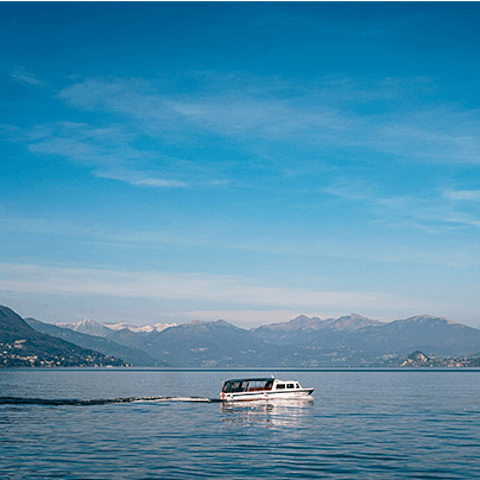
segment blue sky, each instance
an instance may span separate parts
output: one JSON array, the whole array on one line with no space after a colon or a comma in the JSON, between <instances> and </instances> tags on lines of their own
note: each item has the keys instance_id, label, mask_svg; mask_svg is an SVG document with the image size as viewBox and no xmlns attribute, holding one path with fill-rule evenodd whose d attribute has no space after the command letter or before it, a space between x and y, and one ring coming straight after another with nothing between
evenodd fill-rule
<instances>
[{"instance_id":1,"label":"blue sky","mask_svg":"<svg viewBox=\"0 0 480 480\"><path fill-rule=\"evenodd\" d=\"M479 3L56 3L0 3L0 232L0 303L47 322L80 320L145 322L224 319L243 327L288 320L301 313L330 317L352 312L387 321L427 312L479 327L480 285L480 111L478 81L480 72Z\"/></svg>"}]
</instances>

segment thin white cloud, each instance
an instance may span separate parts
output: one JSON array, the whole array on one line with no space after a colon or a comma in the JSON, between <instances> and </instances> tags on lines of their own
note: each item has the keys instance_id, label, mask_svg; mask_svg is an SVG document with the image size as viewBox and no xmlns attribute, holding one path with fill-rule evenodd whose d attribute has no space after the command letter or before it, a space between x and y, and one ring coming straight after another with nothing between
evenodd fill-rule
<instances>
[{"instance_id":1,"label":"thin white cloud","mask_svg":"<svg viewBox=\"0 0 480 480\"><path fill-rule=\"evenodd\" d=\"M234 239L225 237L220 226L213 224L201 231L194 231L187 224L174 232L161 230L155 231L137 230L133 233L120 230L107 232L101 228L93 228L88 222L73 224L47 219L10 216L6 208L0 218L0 229L4 232L53 236L86 244L117 249L123 253L127 249L150 251L154 256L157 251L173 246L189 249L199 247L210 249L235 252L260 252L270 255L297 255L301 257L344 259L355 261L399 263L422 265L438 265L452 267L470 267L479 264L480 248L476 243L472 244L464 243L460 249L458 245L440 247L437 243L435 250L431 249L428 242L423 246L400 242L393 247L389 244L376 246L372 249L368 241L357 239L339 242L334 239L317 239L311 243L299 238L292 241L285 241L276 237L275 240L244 237ZM448 233L448 227L452 230L469 227L477 229L480 225L469 225L466 219L461 219L463 223L453 223L447 226L438 221L412 220L408 213L394 216L383 213L383 218L379 213L380 221L408 236L413 231L420 230L433 236ZM319 276L316 275L314 282L319 282ZM303 247L299 251L299 243Z\"/></svg>"},{"instance_id":2,"label":"thin white cloud","mask_svg":"<svg viewBox=\"0 0 480 480\"><path fill-rule=\"evenodd\" d=\"M342 177L320 190L324 194L352 202L361 202L377 220L397 229L420 229L433 235L439 235L456 228L472 228L476 229L480 227L480 218L470 207L469 203L480 200L480 190L426 190L416 195L406 195L386 196L381 187L377 186L363 178L347 177Z\"/></svg>"},{"instance_id":3,"label":"thin white cloud","mask_svg":"<svg viewBox=\"0 0 480 480\"><path fill-rule=\"evenodd\" d=\"M326 194L342 198L346 200L366 200L372 197L372 193L371 188L365 180L356 178L355 179L341 178L330 185L322 188L321 191Z\"/></svg>"},{"instance_id":4,"label":"thin white cloud","mask_svg":"<svg viewBox=\"0 0 480 480\"><path fill-rule=\"evenodd\" d=\"M398 114L384 119L384 122L376 127L374 144L385 151L412 158L431 162L461 164L480 164L480 139L478 135L480 128L480 110L462 111L453 107L439 107L435 106L431 108L424 106L421 112L413 111L407 114Z\"/></svg>"},{"instance_id":5,"label":"thin white cloud","mask_svg":"<svg viewBox=\"0 0 480 480\"><path fill-rule=\"evenodd\" d=\"M480 201L480 190L449 190L444 192L444 196L450 200L463 201Z\"/></svg>"},{"instance_id":6,"label":"thin white cloud","mask_svg":"<svg viewBox=\"0 0 480 480\"><path fill-rule=\"evenodd\" d=\"M140 187L181 188L203 185L215 187L246 186L244 179L234 177L240 172L262 168L264 172L292 178L299 172L309 171L308 162L287 155L281 160L276 157L280 144L289 143L310 149L321 146L344 150L360 147L374 153L385 152L395 155L389 161L432 161L455 163L480 163L480 141L476 133L480 128L479 112L429 106L424 102L422 113L413 109L406 115L404 105L398 99L418 90L425 92L432 88L432 80L423 78L403 79L388 78L369 84L358 79L337 77L316 79L309 85L297 85L295 80L255 76L244 73L189 72L200 84L199 89L188 94L166 93L163 83L137 79L87 79L65 88L58 97L73 107L80 109L98 109L110 115L111 124L108 128L79 123L57 122L21 132L5 125L2 129L7 138L21 140L31 152L40 155L56 155L91 167L94 176L113 179ZM180 141L190 147L200 140L203 146L206 134L232 138L239 142L239 150L254 153L251 161L242 163L242 169L235 169L226 161L201 167L199 162L168 159L162 152L163 142ZM338 183L323 187L323 193L363 201L373 195L363 187ZM375 103L375 114L363 112L359 106ZM258 153L258 140L262 140L264 155ZM140 145L149 145L151 139L155 141L155 148Z\"/></svg>"},{"instance_id":7,"label":"thin white cloud","mask_svg":"<svg viewBox=\"0 0 480 480\"><path fill-rule=\"evenodd\" d=\"M93 128L83 123L57 122L52 124L38 125L28 131L6 125L1 126L5 135L13 141L25 143L28 150L33 153L40 155L53 155L62 157L79 164L94 168L93 173L97 178L106 178L120 181L141 187L170 188L184 188L190 186L190 183L176 178L171 178L172 174L162 173L162 167L158 171L144 170L140 168L155 160L168 169L168 163L182 164L179 160L160 156L148 151L142 151L130 145L135 141L135 135L125 131L124 127ZM208 183L199 178L196 183Z\"/></svg>"},{"instance_id":8,"label":"thin white cloud","mask_svg":"<svg viewBox=\"0 0 480 480\"><path fill-rule=\"evenodd\" d=\"M101 102L107 102L118 95L124 94L128 97L132 88L139 88L138 82L120 81L116 80L112 81L97 81L90 78L85 81L76 83L62 90L59 94L59 98L67 100L73 105L85 108L90 108Z\"/></svg>"},{"instance_id":9,"label":"thin white cloud","mask_svg":"<svg viewBox=\"0 0 480 480\"><path fill-rule=\"evenodd\" d=\"M14 67L10 72L10 76L14 79L18 81L32 85L39 86L43 86L46 84L39 80L33 73L29 72L23 67Z\"/></svg>"},{"instance_id":10,"label":"thin white cloud","mask_svg":"<svg viewBox=\"0 0 480 480\"><path fill-rule=\"evenodd\" d=\"M83 295L87 294L108 296L182 300L191 302L206 301L220 304L270 306L281 308L344 308L355 309L404 307L406 300L381 292L359 292L319 291L311 289L291 288L260 285L239 277L194 273L173 274L159 273L132 272L113 270L102 270L47 267L35 265L20 265L2 264L0 268L0 290L42 295Z\"/></svg>"},{"instance_id":11,"label":"thin white cloud","mask_svg":"<svg viewBox=\"0 0 480 480\"><path fill-rule=\"evenodd\" d=\"M377 207L377 213L390 221L397 219L414 220L425 226L435 227L437 232L440 233L441 227L450 228L457 226L464 227L472 227L476 228L480 227L480 218L475 217L474 213L469 210L465 210L458 202L451 202L449 197L438 193L437 195L424 198L420 196L409 195L375 199L374 203Z\"/></svg>"},{"instance_id":12,"label":"thin white cloud","mask_svg":"<svg viewBox=\"0 0 480 480\"><path fill-rule=\"evenodd\" d=\"M58 97L73 106L83 108L100 108L143 123L144 130L150 135L199 135L205 133L237 138L242 141L257 139L286 142L301 142L307 145L325 145L343 148L363 147L373 151L392 153L403 156L406 161L411 158L453 163L478 163L480 159L480 142L477 135L480 125L479 111L456 109L452 106L439 107L436 103L428 104L428 94L435 91L434 81L428 78L418 77L404 79L387 78L368 83L359 79L338 77L317 79L309 85L299 84L294 80L248 75L243 72L226 74L215 72L186 72L185 77L192 77L200 83L199 90L186 94L164 92L163 85L139 79L118 79L112 82L90 79L65 88ZM376 113L362 112L362 106L374 104ZM415 99L422 94L422 111L418 109Z\"/></svg>"},{"instance_id":13,"label":"thin white cloud","mask_svg":"<svg viewBox=\"0 0 480 480\"><path fill-rule=\"evenodd\" d=\"M264 88L264 95L260 97L249 88L231 91L231 85L223 84L215 92L210 91L208 96L196 93L188 96L177 94L165 96L161 91L156 94L139 94L143 86L137 81L116 81L111 83L88 79L84 82L65 88L58 97L77 107L92 108L96 106L144 121L148 130L152 133L182 131L186 128L190 131L208 131L227 136L247 136L251 138L266 138L275 139L290 138L295 135L307 136L313 134L329 137L331 131L338 133L344 131L346 127L352 124L352 118L343 115L331 107L319 105L314 109L306 107L300 108L289 100L276 99L272 94L275 90ZM217 77L216 84L221 83ZM254 79L258 86L258 78Z\"/></svg>"},{"instance_id":14,"label":"thin white cloud","mask_svg":"<svg viewBox=\"0 0 480 480\"><path fill-rule=\"evenodd\" d=\"M94 176L101 178L106 178L121 181L136 186L145 187L168 188L185 188L189 186L189 183L173 179L160 178L152 172L132 171L126 171L124 170L120 172L110 171L94 171Z\"/></svg>"}]
</instances>

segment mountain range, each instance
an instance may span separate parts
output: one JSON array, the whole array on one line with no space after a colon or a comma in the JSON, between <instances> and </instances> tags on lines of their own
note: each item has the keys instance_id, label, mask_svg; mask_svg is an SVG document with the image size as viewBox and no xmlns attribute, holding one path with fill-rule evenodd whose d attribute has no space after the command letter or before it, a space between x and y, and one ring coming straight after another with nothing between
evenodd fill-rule
<instances>
[{"instance_id":1,"label":"mountain range","mask_svg":"<svg viewBox=\"0 0 480 480\"><path fill-rule=\"evenodd\" d=\"M111 323L98 323L86 318L85 320L79 322L73 323L59 322L55 323L55 326L63 328L67 328L82 333L104 337L108 336L112 331L116 331L126 329L136 333L149 333L153 331L161 332L163 330L170 327L177 326L177 323L157 323L153 325L149 325L137 326L129 324L125 322Z\"/></svg>"},{"instance_id":2,"label":"mountain range","mask_svg":"<svg viewBox=\"0 0 480 480\"><path fill-rule=\"evenodd\" d=\"M105 355L91 349L82 348L75 344L50 335L39 332L26 323L21 317L8 307L0 306L0 367L26 366L31 367L51 367L84 366L96 367L101 366L126 366L125 361Z\"/></svg>"},{"instance_id":3,"label":"mountain range","mask_svg":"<svg viewBox=\"0 0 480 480\"><path fill-rule=\"evenodd\" d=\"M74 323L49 324L28 317L25 322L38 332L70 342L82 348L92 350L109 357L119 358L131 365L140 366L201 367L245 367L388 366L438 366L442 365L459 366L473 365L474 359L480 356L480 330L450 321L446 318L423 315L386 323L355 314L335 318L323 319L302 315L287 322L264 325L250 330L240 328L222 320L210 322L194 321L182 324L158 324L151 326L137 327L123 323L113 324L102 324L90 320Z\"/></svg>"},{"instance_id":4,"label":"mountain range","mask_svg":"<svg viewBox=\"0 0 480 480\"><path fill-rule=\"evenodd\" d=\"M25 318L27 324L37 331L69 342L83 348L93 350L102 354L116 358L120 358L130 365L152 366L157 366L155 360L142 350L121 345L101 336L81 333L69 328L63 328L50 324L42 322L32 318Z\"/></svg>"}]
</instances>

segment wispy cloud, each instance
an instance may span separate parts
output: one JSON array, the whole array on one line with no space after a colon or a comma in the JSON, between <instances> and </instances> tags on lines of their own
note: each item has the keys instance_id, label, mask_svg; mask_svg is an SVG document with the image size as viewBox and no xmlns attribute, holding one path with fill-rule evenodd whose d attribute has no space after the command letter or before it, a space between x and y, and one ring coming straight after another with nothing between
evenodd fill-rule
<instances>
[{"instance_id":1,"label":"wispy cloud","mask_svg":"<svg viewBox=\"0 0 480 480\"><path fill-rule=\"evenodd\" d=\"M342 178L337 180L332 184L321 189L322 192L328 195L339 197L346 200L366 200L373 197L371 187L365 180L357 178Z\"/></svg>"},{"instance_id":2,"label":"wispy cloud","mask_svg":"<svg viewBox=\"0 0 480 480\"><path fill-rule=\"evenodd\" d=\"M29 72L22 66L13 68L10 72L10 76L14 79L20 82L36 86L43 86L46 84L39 80L33 73Z\"/></svg>"},{"instance_id":3,"label":"wispy cloud","mask_svg":"<svg viewBox=\"0 0 480 480\"><path fill-rule=\"evenodd\" d=\"M405 300L383 292L353 291L347 292L268 286L252 282L241 277L216 275L201 273L189 273L177 274L134 272L111 270L101 270L46 267L35 265L20 265L2 264L0 268L0 290L34 294L77 295L102 295L124 297L135 297L155 299L167 299L191 301L207 301L221 304L270 306L282 308L297 308L342 309L347 308L356 309L405 307Z\"/></svg>"},{"instance_id":4,"label":"wispy cloud","mask_svg":"<svg viewBox=\"0 0 480 480\"><path fill-rule=\"evenodd\" d=\"M146 187L169 188L185 188L189 186L189 183L173 179L159 178L154 172L134 171L102 171L98 170L94 172L95 177L106 178L121 181L135 186Z\"/></svg>"},{"instance_id":5,"label":"wispy cloud","mask_svg":"<svg viewBox=\"0 0 480 480\"><path fill-rule=\"evenodd\" d=\"M96 177L120 181L141 187L168 188L184 188L190 186L191 182L175 178L176 168L171 171L173 165L186 165L182 161L160 155L149 150L140 150L131 145L136 141L136 135L119 126L104 128L96 128L84 123L58 122L52 124L38 125L31 129L22 129L6 125L2 129L5 136L13 141L24 143L29 151L38 155L54 155L91 168ZM151 162L157 165L156 170L144 170ZM201 179L195 177L196 183L201 183ZM193 176L198 175L198 170Z\"/></svg>"},{"instance_id":6,"label":"wispy cloud","mask_svg":"<svg viewBox=\"0 0 480 480\"><path fill-rule=\"evenodd\" d=\"M303 144L343 147L360 147L379 152L386 152L428 161L479 163L480 145L477 134L480 124L480 112L473 110L462 110L453 106L439 106L435 102L435 85L433 79L420 77L402 79L388 78L367 82L353 78L334 76L319 78L307 84L288 79L252 76L243 72L226 74L211 72L186 72L185 77L196 79L199 85L188 94L170 91L161 83L138 79L119 79L109 82L102 80L88 79L65 88L58 97L76 108L99 108L141 121L146 131L153 135L165 134L180 135L186 131L196 135L205 132L246 140L260 139L284 142L301 140ZM421 109L417 106L420 95L422 99ZM429 106L428 98L433 92L432 101Z\"/></svg>"},{"instance_id":7,"label":"wispy cloud","mask_svg":"<svg viewBox=\"0 0 480 480\"><path fill-rule=\"evenodd\" d=\"M448 190L444 192L444 196L450 200L463 201L480 201L480 190Z\"/></svg>"},{"instance_id":8,"label":"wispy cloud","mask_svg":"<svg viewBox=\"0 0 480 480\"><path fill-rule=\"evenodd\" d=\"M472 227L476 228L480 227L480 218L476 217L474 212L464 208L456 202L446 201L440 191L435 196L426 198L411 195L386 198L377 198L374 204L378 207L377 211L381 214L383 209L384 219L389 222L395 219L414 220L424 227L433 227L432 232L440 233L441 230L449 229L457 227Z\"/></svg>"},{"instance_id":9,"label":"wispy cloud","mask_svg":"<svg viewBox=\"0 0 480 480\"><path fill-rule=\"evenodd\" d=\"M87 79L65 87L58 95L58 99L79 112L95 111L108 118L108 127L101 123L61 122L39 125L29 130L15 130L15 126L3 127L4 135L23 142L30 152L40 155L56 155L90 167L95 176L125 182L138 187L165 188L186 188L200 185L213 187L244 186L252 183L260 170L278 178L294 178L301 172L302 177L317 169L320 162L326 170L328 152L313 167L311 160L302 158L304 151L343 152L347 155L357 155L360 150L363 163L382 155L389 154L389 162L414 162L462 164L480 164L480 112L453 106L439 106L424 99L435 89L434 79L419 77L403 79L386 78L368 82L360 79L338 76L321 77L306 83L278 77L261 77L242 72L186 72L183 79L196 85L187 94L185 89L174 89L167 81L136 78L101 79ZM239 170L227 159L203 162L191 159L172 159L166 153L179 144L191 151L199 146L207 158L207 145L214 145L219 151L224 144L248 157ZM362 199L372 195L361 186L352 187L342 182L323 187L326 194ZM298 150L295 154L282 154L283 146ZM425 95L421 110L417 104L418 95Z\"/></svg>"},{"instance_id":10,"label":"wispy cloud","mask_svg":"<svg viewBox=\"0 0 480 480\"><path fill-rule=\"evenodd\" d=\"M480 110L461 111L452 106L441 108L436 107L420 113L413 112L408 114L395 115L392 119L377 127L377 145L386 151L430 162L460 164L480 164L480 139L477 134L480 129Z\"/></svg>"},{"instance_id":11,"label":"wispy cloud","mask_svg":"<svg viewBox=\"0 0 480 480\"><path fill-rule=\"evenodd\" d=\"M441 234L453 228L460 228L471 227L477 229L480 225L480 212L473 211L470 203L480 201L480 190L460 190L430 189L414 194L387 196L382 188L365 178L351 177L340 177L331 184L321 189L323 194L339 198L344 201L361 203L380 221L398 229L421 229L431 234Z\"/></svg>"},{"instance_id":12,"label":"wispy cloud","mask_svg":"<svg viewBox=\"0 0 480 480\"><path fill-rule=\"evenodd\" d=\"M144 121L151 132L165 132L185 129L186 124L192 133L204 130L227 136L278 139L312 133L328 136L330 131L340 132L345 129L346 124L351 124L352 120L327 105L319 105L314 109L304 107L300 108L292 101L275 98L276 87L267 88L265 78L263 82L263 96L258 96L259 79L254 77L255 86L233 90L231 84L226 83L223 77L220 81L217 75L214 83L222 85L215 92L206 90L210 93L193 92L189 95L175 94L166 95L160 92L152 94L143 88L139 81L108 83L96 80L90 80L68 87L61 92L58 97L77 107L87 108L100 107Z\"/></svg>"},{"instance_id":13,"label":"wispy cloud","mask_svg":"<svg viewBox=\"0 0 480 480\"><path fill-rule=\"evenodd\" d=\"M49 124L39 125L29 130L25 129L17 131L16 141L24 142L29 150L34 153L44 155L57 155L88 166L99 166L116 165L120 162L128 162L134 160L138 160L150 155L148 152L142 152L130 145L134 138L132 134L128 132L122 127L93 127L85 123L58 122Z\"/></svg>"},{"instance_id":14,"label":"wispy cloud","mask_svg":"<svg viewBox=\"0 0 480 480\"><path fill-rule=\"evenodd\" d=\"M78 246L108 248L109 252L147 252L155 256L161 251L172 248L190 251L200 248L215 255L220 252L235 257L260 253L268 258L281 256L296 257L302 263L309 259L313 262L318 262L320 258L327 258L331 261L345 260L391 264L426 265L456 267L473 267L480 263L480 248L476 241L479 224L473 217L464 216L461 212L445 217L447 213L443 211L414 211L412 205L416 202L413 198L408 201L404 199L390 199L388 206L375 206L373 200L346 200L365 203L362 209L370 208L374 215L369 221L369 226L372 230L372 238L343 235L335 237L319 235L313 242L300 234L286 237L274 234L263 237L242 234L233 236L225 235L224 226L212 222L200 229L187 223L176 229L137 229L133 232L120 228L111 228L107 230L101 226L94 226L87 220L70 223L49 218L31 218L10 215L7 207L0 211L0 229L4 234L11 233L18 235L37 235L43 237L55 237L62 243L74 242ZM394 230L396 240L375 245L376 228L380 223ZM440 240L451 236L454 231L472 229L473 241L466 239L453 245L445 244ZM409 239L418 232L425 232L423 244L412 244ZM430 248L433 241L436 249ZM320 281L317 274L314 282ZM293 278L291 271L288 275Z\"/></svg>"}]
</instances>

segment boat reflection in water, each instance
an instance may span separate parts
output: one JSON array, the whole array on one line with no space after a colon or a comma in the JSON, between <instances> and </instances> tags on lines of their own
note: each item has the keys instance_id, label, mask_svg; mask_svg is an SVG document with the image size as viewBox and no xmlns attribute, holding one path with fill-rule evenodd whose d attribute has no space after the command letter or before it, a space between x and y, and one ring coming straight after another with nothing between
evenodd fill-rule
<instances>
[{"instance_id":1,"label":"boat reflection in water","mask_svg":"<svg viewBox=\"0 0 480 480\"><path fill-rule=\"evenodd\" d=\"M255 402L222 402L221 407L221 412L223 415L222 422L251 426L256 425L268 428L276 426L285 426L299 428L305 423L305 428L309 428L308 418L312 415L311 407L313 403L313 397L309 398L295 399L271 399Z\"/></svg>"}]
</instances>

